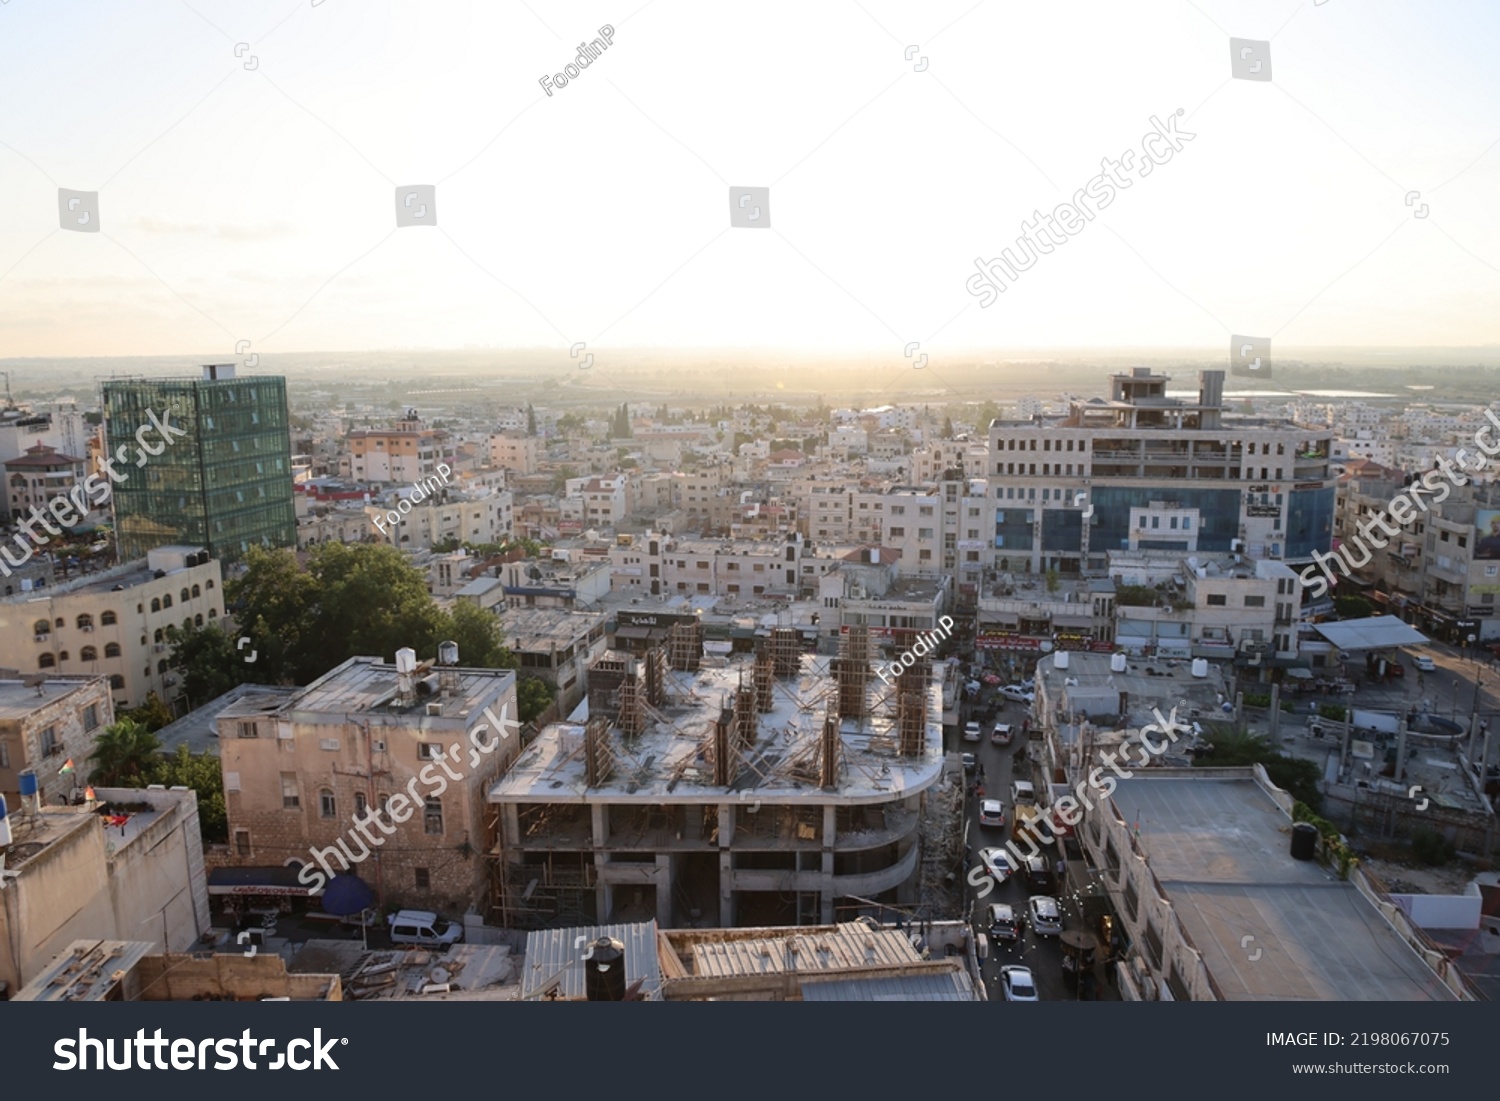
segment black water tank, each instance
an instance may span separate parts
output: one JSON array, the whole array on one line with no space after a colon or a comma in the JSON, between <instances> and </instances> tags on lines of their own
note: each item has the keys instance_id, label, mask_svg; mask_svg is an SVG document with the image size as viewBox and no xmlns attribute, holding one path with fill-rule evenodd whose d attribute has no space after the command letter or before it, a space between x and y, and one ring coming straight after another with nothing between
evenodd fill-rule
<instances>
[{"instance_id":1,"label":"black water tank","mask_svg":"<svg viewBox=\"0 0 1500 1101\"><path fill-rule=\"evenodd\" d=\"M1318 829L1309 822L1296 822L1292 829L1290 854L1294 859L1307 861L1314 858L1318 836Z\"/></svg>"},{"instance_id":2,"label":"black water tank","mask_svg":"<svg viewBox=\"0 0 1500 1101\"><path fill-rule=\"evenodd\" d=\"M624 945L619 941L609 937L600 937L590 945L585 961L586 971L585 980L586 998L590 1001L624 1001L626 991Z\"/></svg>"}]
</instances>

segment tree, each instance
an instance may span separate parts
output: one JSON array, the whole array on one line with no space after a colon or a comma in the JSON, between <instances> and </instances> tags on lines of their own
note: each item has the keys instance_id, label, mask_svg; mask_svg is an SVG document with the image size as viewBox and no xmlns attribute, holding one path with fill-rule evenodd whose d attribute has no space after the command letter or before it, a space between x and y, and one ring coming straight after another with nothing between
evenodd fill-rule
<instances>
[{"instance_id":1,"label":"tree","mask_svg":"<svg viewBox=\"0 0 1500 1101\"><path fill-rule=\"evenodd\" d=\"M1338 615L1342 619L1363 618L1371 615L1374 610L1373 604L1364 597L1356 595L1338 596L1334 598L1335 609Z\"/></svg>"},{"instance_id":2,"label":"tree","mask_svg":"<svg viewBox=\"0 0 1500 1101\"><path fill-rule=\"evenodd\" d=\"M175 716L170 708L153 689L148 694L146 701L140 707L118 711L117 719L130 719L140 723L153 733L174 721Z\"/></svg>"},{"instance_id":3,"label":"tree","mask_svg":"<svg viewBox=\"0 0 1500 1101\"><path fill-rule=\"evenodd\" d=\"M528 403L527 410L527 432L528 436L533 437L537 436L538 432L537 420L533 406Z\"/></svg>"},{"instance_id":4,"label":"tree","mask_svg":"<svg viewBox=\"0 0 1500 1101\"><path fill-rule=\"evenodd\" d=\"M1050 593L1056 592L1060 583L1060 576L1058 570L1054 567L1049 567L1046 571L1045 580L1047 591Z\"/></svg>"},{"instance_id":5,"label":"tree","mask_svg":"<svg viewBox=\"0 0 1500 1101\"><path fill-rule=\"evenodd\" d=\"M174 754L157 758L147 778L149 783L159 783L169 787L181 785L194 790L197 796L201 835L204 843L222 843L228 841L227 811L223 792L220 759L208 751L194 756L185 745L179 745Z\"/></svg>"},{"instance_id":6,"label":"tree","mask_svg":"<svg viewBox=\"0 0 1500 1101\"><path fill-rule=\"evenodd\" d=\"M555 694L552 688L544 681L536 677L527 676L519 678L517 685L519 720L523 723L531 722L555 702Z\"/></svg>"},{"instance_id":7,"label":"tree","mask_svg":"<svg viewBox=\"0 0 1500 1101\"><path fill-rule=\"evenodd\" d=\"M446 637L458 644L461 665L475 668L515 668L518 664L512 653L504 646L500 618L468 601L457 601L447 614Z\"/></svg>"},{"instance_id":8,"label":"tree","mask_svg":"<svg viewBox=\"0 0 1500 1101\"><path fill-rule=\"evenodd\" d=\"M89 783L101 786L144 786L146 777L154 767L154 759L161 749L161 741L142 724L131 719L121 719L108 726L96 740L94 751L88 759L97 763L97 767L90 773Z\"/></svg>"},{"instance_id":9,"label":"tree","mask_svg":"<svg viewBox=\"0 0 1500 1101\"><path fill-rule=\"evenodd\" d=\"M953 422L951 416L945 416L942 429L942 434L945 439L953 439L955 432Z\"/></svg>"},{"instance_id":10,"label":"tree","mask_svg":"<svg viewBox=\"0 0 1500 1101\"><path fill-rule=\"evenodd\" d=\"M245 661L246 655L236 649L236 643L230 639L218 622L210 622L203 627L169 628L167 634L172 648L169 663L183 678L183 690L190 704L195 707L214 699L241 683L278 683L277 675L271 672L272 662L260 665L260 653L256 653L256 664Z\"/></svg>"}]
</instances>

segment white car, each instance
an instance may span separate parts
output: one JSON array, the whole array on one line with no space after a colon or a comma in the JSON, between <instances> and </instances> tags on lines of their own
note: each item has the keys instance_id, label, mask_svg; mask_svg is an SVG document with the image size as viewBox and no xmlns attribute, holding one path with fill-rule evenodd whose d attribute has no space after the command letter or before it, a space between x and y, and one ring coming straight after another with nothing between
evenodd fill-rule
<instances>
[{"instance_id":1,"label":"white car","mask_svg":"<svg viewBox=\"0 0 1500 1101\"><path fill-rule=\"evenodd\" d=\"M1429 656L1421 655L1413 658L1413 665L1418 671L1427 673L1434 672L1436 668L1433 659Z\"/></svg>"},{"instance_id":2,"label":"white car","mask_svg":"<svg viewBox=\"0 0 1500 1101\"><path fill-rule=\"evenodd\" d=\"M1059 936L1063 930L1062 916L1058 903L1054 898L1043 895L1033 895L1028 902L1031 927L1037 936Z\"/></svg>"},{"instance_id":3,"label":"white car","mask_svg":"<svg viewBox=\"0 0 1500 1101\"><path fill-rule=\"evenodd\" d=\"M980 859L987 873L994 879L997 884L1003 883L1010 877L1014 870L1010 856L1004 848L991 847L982 849L979 854Z\"/></svg>"},{"instance_id":4,"label":"white car","mask_svg":"<svg viewBox=\"0 0 1500 1101\"><path fill-rule=\"evenodd\" d=\"M1002 745L1008 745L1012 743L1014 735L1013 729L1010 724L996 722L994 725L991 736L991 744Z\"/></svg>"},{"instance_id":5,"label":"white car","mask_svg":"<svg viewBox=\"0 0 1500 1101\"><path fill-rule=\"evenodd\" d=\"M1022 805L1036 805L1035 789L1031 782L1022 780L1014 780L1011 785L1011 800L1013 804Z\"/></svg>"},{"instance_id":6,"label":"white car","mask_svg":"<svg viewBox=\"0 0 1500 1101\"><path fill-rule=\"evenodd\" d=\"M1026 967L1018 965L1008 965L1000 968L1000 978L1004 999L1008 1001L1029 1002L1038 1002L1039 998L1031 970Z\"/></svg>"},{"instance_id":7,"label":"white car","mask_svg":"<svg viewBox=\"0 0 1500 1101\"><path fill-rule=\"evenodd\" d=\"M965 725L963 736L963 740L967 742L976 742L980 741L982 736L981 725L977 720L970 720Z\"/></svg>"},{"instance_id":8,"label":"white car","mask_svg":"<svg viewBox=\"0 0 1500 1101\"><path fill-rule=\"evenodd\" d=\"M999 694L1004 698L1013 702L1031 704L1034 700L1034 694L1031 690L1020 685L1006 685L999 690Z\"/></svg>"},{"instance_id":9,"label":"white car","mask_svg":"<svg viewBox=\"0 0 1500 1101\"><path fill-rule=\"evenodd\" d=\"M999 799L987 799L982 801L980 809L979 820L980 825L986 827L1005 827L1004 805Z\"/></svg>"}]
</instances>

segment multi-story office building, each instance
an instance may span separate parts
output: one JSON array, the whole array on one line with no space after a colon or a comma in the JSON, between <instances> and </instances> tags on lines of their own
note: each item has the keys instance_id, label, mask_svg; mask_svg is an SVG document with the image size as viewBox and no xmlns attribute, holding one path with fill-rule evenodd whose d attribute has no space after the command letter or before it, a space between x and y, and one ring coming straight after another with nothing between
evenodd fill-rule
<instances>
[{"instance_id":1,"label":"multi-story office building","mask_svg":"<svg viewBox=\"0 0 1500 1101\"><path fill-rule=\"evenodd\" d=\"M1269 420L1228 416L1223 397L1223 370L1202 370L1196 400L1167 396L1168 377L1136 368L1113 376L1109 400L1073 401L1065 418L993 422L989 429L995 560L1001 569L1034 572L1055 568L1064 573L1105 569L1107 550L1197 550L1220 553L1237 551L1290 563L1310 561L1313 552L1327 550L1332 533L1335 493L1329 458L1333 432Z\"/></svg>"},{"instance_id":2,"label":"multi-story office building","mask_svg":"<svg viewBox=\"0 0 1500 1101\"><path fill-rule=\"evenodd\" d=\"M234 562L253 546L294 547L297 541L285 379L278 376L236 377L234 365L205 365L202 379L137 379L105 382L103 391L109 456L121 447L129 457L138 453L137 431L149 446L162 447L160 453L120 468L127 477L112 488L120 559L137 558L166 543L206 546L214 558ZM185 435L164 442L148 416L151 412Z\"/></svg>"},{"instance_id":3,"label":"multi-story office building","mask_svg":"<svg viewBox=\"0 0 1500 1101\"><path fill-rule=\"evenodd\" d=\"M425 427L412 409L394 428L353 431L348 437L351 461L351 474L355 479L376 483L412 484L437 474L439 464L454 465L457 447L447 431Z\"/></svg>"}]
</instances>

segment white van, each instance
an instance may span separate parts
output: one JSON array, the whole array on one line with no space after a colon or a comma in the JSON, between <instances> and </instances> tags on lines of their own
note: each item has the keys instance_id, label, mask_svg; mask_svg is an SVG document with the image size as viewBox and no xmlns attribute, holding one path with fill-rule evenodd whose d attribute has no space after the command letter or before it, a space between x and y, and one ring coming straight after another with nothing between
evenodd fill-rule
<instances>
[{"instance_id":1,"label":"white van","mask_svg":"<svg viewBox=\"0 0 1500 1101\"><path fill-rule=\"evenodd\" d=\"M389 916L390 938L393 944L406 944L434 948L445 948L462 939L462 926L454 922L442 922L434 912L403 910Z\"/></svg>"}]
</instances>

